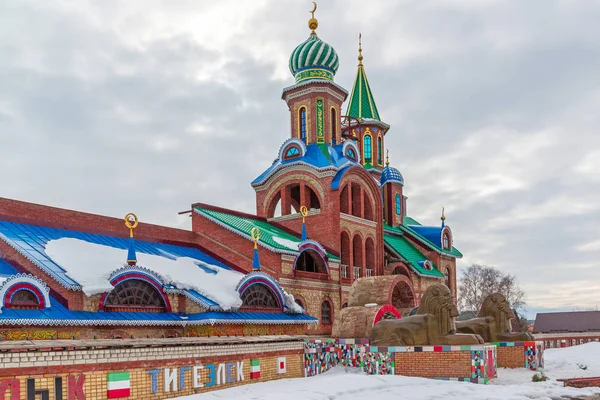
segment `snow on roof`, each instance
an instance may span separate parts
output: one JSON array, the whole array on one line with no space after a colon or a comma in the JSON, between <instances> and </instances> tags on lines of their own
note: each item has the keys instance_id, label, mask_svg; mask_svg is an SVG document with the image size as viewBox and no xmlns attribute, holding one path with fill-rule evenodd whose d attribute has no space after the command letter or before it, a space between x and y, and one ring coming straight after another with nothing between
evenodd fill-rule
<instances>
[{"instance_id":1,"label":"snow on roof","mask_svg":"<svg viewBox=\"0 0 600 400\"><path fill-rule=\"evenodd\" d=\"M273 236L273 240L280 245L288 248L291 250L298 251L299 246L301 242L298 242L283 238L277 236Z\"/></svg>"},{"instance_id":2,"label":"snow on roof","mask_svg":"<svg viewBox=\"0 0 600 400\"><path fill-rule=\"evenodd\" d=\"M242 302L236 289L237 285L244 275L238 272L226 269L215 265L211 265L189 257L177 257L171 254L160 256L137 252L138 265L146 268L158 274L165 284L171 284L180 289L187 289L194 290L218 303L225 310L241 306ZM111 273L124 266L128 254L121 249L106 246L72 238L61 238L47 242L45 251L59 266L65 270L68 276L80 284L84 293L88 296L109 291L114 288L109 281Z\"/></svg>"}]
</instances>

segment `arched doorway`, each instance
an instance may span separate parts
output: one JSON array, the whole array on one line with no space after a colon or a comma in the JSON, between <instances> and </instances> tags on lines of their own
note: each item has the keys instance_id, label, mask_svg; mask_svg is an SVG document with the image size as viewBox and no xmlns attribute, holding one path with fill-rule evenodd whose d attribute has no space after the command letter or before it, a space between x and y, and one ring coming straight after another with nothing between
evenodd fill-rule
<instances>
[{"instance_id":1,"label":"arched doorway","mask_svg":"<svg viewBox=\"0 0 600 400\"><path fill-rule=\"evenodd\" d=\"M349 269L351 264L350 242L350 238L347 232L341 231L340 247L341 253L341 274L342 278L350 278L350 273Z\"/></svg>"},{"instance_id":2,"label":"arched doorway","mask_svg":"<svg viewBox=\"0 0 600 400\"><path fill-rule=\"evenodd\" d=\"M363 276L362 270L363 268L363 259L362 242L361 238L358 234L353 237L353 266L352 270L354 279L357 279Z\"/></svg>"},{"instance_id":3,"label":"arched doorway","mask_svg":"<svg viewBox=\"0 0 600 400\"><path fill-rule=\"evenodd\" d=\"M407 279L400 279L396 284L393 289L391 302L393 306L397 308L402 314L406 311L415 307L415 297L411 286Z\"/></svg>"},{"instance_id":4,"label":"arched doorway","mask_svg":"<svg viewBox=\"0 0 600 400\"><path fill-rule=\"evenodd\" d=\"M296 260L295 265L295 270L316 273L320 273L327 274L327 268L325 262L318 253L313 250L308 249L301 252L301 253Z\"/></svg>"},{"instance_id":5,"label":"arched doorway","mask_svg":"<svg viewBox=\"0 0 600 400\"><path fill-rule=\"evenodd\" d=\"M369 277L373 275L375 266L375 248L373 239L368 237L365 244L366 272L365 276Z\"/></svg>"}]
</instances>

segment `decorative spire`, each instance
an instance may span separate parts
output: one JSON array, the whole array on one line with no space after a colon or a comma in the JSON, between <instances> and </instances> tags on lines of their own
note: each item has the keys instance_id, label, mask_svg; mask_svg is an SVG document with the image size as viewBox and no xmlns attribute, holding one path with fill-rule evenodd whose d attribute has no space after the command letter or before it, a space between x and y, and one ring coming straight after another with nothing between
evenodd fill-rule
<instances>
[{"instance_id":1,"label":"decorative spire","mask_svg":"<svg viewBox=\"0 0 600 400\"><path fill-rule=\"evenodd\" d=\"M362 62L363 58L362 53L362 35L363 34L359 33L359 46L358 50L359 54L358 55L358 59L359 63L358 66L363 66Z\"/></svg>"},{"instance_id":2,"label":"decorative spire","mask_svg":"<svg viewBox=\"0 0 600 400\"><path fill-rule=\"evenodd\" d=\"M356 78L350 98L346 115L356 118L360 120L365 119L373 119L381 121L366 75L362 60L363 60L362 49L362 34L359 34L359 41L358 68Z\"/></svg>"},{"instance_id":3,"label":"decorative spire","mask_svg":"<svg viewBox=\"0 0 600 400\"><path fill-rule=\"evenodd\" d=\"M307 236L306 225L305 220L308 213L308 210L306 206L302 206L300 209L300 210L302 217L302 236L301 240L303 241L307 240Z\"/></svg>"},{"instance_id":4,"label":"decorative spire","mask_svg":"<svg viewBox=\"0 0 600 400\"><path fill-rule=\"evenodd\" d=\"M389 158L389 149L386 149L386 166L389 166L390 165Z\"/></svg>"},{"instance_id":5,"label":"decorative spire","mask_svg":"<svg viewBox=\"0 0 600 400\"><path fill-rule=\"evenodd\" d=\"M317 6L316 2L313 1L314 7L312 11L308 11L311 13L311 17L308 23L309 29L311 29L312 30L311 35L316 35L315 29L316 30L318 26L318 22L316 18L315 19L314 14L317 8Z\"/></svg>"},{"instance_id":6,"label":"decorative spire","mask_svg":"<svg viewBox=\"0 0 600 400\"><path fill-rule=\"evenodd\" d=\"M127 263L130 265L137 265L137 260L135 248L135 243L133 231L137 227L139 222L137 216L132 213L128 213L124 218L125 224L128 229L129 227L130 235L128 249Z\"/></svg>"},{"instance_id":7,"label":"decorative spire","mask_svg":"<svg viewBox=\"0 0 600 400\"><path fill-rule=\"evenodd\" d=\"M441 217L442 225L442 229L445 225L445 220L446 218L444 212L444 207L442 207L442 213Z\"/></svg>"},{"instance_id":8,"label":"decorative spire","mask_svg":"<svg viewBox=\"0 0 600 400\"><path fill-rule=\"evenodd\" d=\"M253 240L254 244L254 248L253 261L252 268L253 272L256 272L261 270L260 262L259 258L258 249L258 242L260 238L261 233L258 227L253 227L250 232L252 240Z\"/></svg>"}]
</instances>

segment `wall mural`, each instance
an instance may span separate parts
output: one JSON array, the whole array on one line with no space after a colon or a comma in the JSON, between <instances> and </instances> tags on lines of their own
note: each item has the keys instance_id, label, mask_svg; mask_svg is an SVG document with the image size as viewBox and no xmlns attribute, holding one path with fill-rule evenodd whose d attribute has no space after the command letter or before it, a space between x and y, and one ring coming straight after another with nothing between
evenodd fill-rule
<instances>
[{"instance_id":1,"label":"wall mural","mask_svg":"<svg viewBox=\"0 0 600 400\"><path fill-rule=\"evenodd\" d=\"M21 400L22 387L23 383L25 387L26 400L50 400L50 394L53 393L53 399L58 400L85 400L86 398L84 391L85 375L81 374L77 376L70 375L66 377L67 389L66 398L63 392L63 377L54 377L52 388L36 388L36 379L32 378L24 379L12 379L0 381L0 398L6 399L6 393L10 388L10 400Z\"/></svg>"}]
</instances>

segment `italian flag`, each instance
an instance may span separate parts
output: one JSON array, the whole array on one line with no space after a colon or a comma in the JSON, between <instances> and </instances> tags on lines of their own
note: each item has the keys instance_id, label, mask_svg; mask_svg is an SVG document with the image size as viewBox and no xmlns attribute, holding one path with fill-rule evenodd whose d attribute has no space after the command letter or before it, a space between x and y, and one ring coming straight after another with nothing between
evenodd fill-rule
<instances>
[{"instance_id":1,"label":"italian flag","mask_svg":"<svg viewBox=\"0 0 600 400\"><path fill-rule=\"evenodd\" d=\"M253 379L259 379L260 377L260 359L251 359L250 362L250 378Z\"/></svg>"},{"instance_id":2,"label":"italian flag","mask_svg":"<svg viewBox=\"0 0 600 400\"><path fill-rule=\"evenodd\" d=\"M107 373L107 398L110 399L128 397L130 396L130 372L118 372L116 373Z\"/></svg>"}]
</instances>

